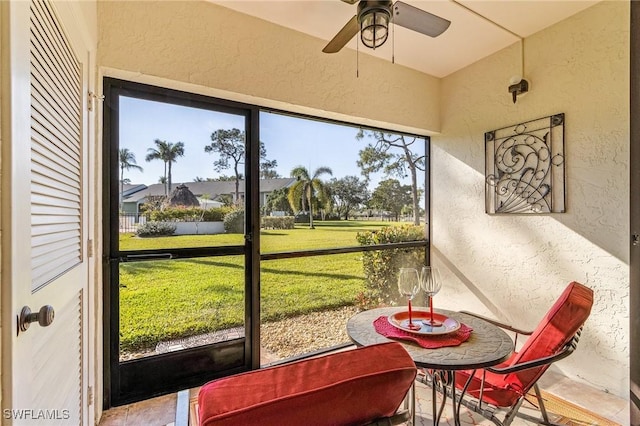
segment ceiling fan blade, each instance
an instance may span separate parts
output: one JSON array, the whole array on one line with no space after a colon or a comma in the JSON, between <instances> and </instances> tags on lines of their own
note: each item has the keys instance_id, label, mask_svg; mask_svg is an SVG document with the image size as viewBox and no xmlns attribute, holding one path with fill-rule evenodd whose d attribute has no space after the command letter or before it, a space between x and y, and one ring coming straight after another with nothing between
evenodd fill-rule
<instances>
[{"instance_id":1,"label":"ceiling fan blade","mask_svg":"<svg viewBox=\"0 0 640 426\"><path fill-rule=\"evenodd\" d=\"M347 22L347 23L334 37L325 47L323 50L324 53L335 53L341 50L360 30L357 17L355 14L352 19Z\"/></svg>"},{"instance_id":2,"label":"ceiling fan blade","mask_svg":"<svg viewBox=\"0 0 640 426\"><path fill-rule=\"evenodd\" d=\"M394 11L393 22L398 25L432 37L436 37L443 33L449 26L451 22L445 19L400 1L396 1L393 7Z\"/></svg>"}]
</instances>

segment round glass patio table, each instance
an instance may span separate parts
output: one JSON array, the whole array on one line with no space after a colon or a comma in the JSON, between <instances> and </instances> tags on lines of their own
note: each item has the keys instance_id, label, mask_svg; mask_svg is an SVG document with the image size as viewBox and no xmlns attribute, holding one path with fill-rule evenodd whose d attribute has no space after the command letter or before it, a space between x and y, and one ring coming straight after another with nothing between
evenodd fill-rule
<instances>
[{"instance_id":1,"label":"round glass patio table","mask_svg":"<svg viewBox=\"0 0 640 426\"><path fill-rule=\"evenodd\" d=\"M397 339L390 339L383 336L375 330L373 322L381 316L389 316L399 312L406 311L406 307L387 307L363 311L350 318L347 323L347 332L352 341L359 346L363 346L392 341L400 342L410 355L418 367L442 371L451 373L456 370L474 370L497 365L507 359L513 353L514 345L509 335L502 329L479 318L459 312L437 309L433 311L452 318L473 329L469 339L458 346L454 346L431 349L423 348L414 342ZM449 374L452 393L454 424L459 425L460 401L456 406L455 390L455 374ZM433 405L434 423L440 419L436 414L435 386L432 386L433 392Z\"/></svg>"}]
</instances>

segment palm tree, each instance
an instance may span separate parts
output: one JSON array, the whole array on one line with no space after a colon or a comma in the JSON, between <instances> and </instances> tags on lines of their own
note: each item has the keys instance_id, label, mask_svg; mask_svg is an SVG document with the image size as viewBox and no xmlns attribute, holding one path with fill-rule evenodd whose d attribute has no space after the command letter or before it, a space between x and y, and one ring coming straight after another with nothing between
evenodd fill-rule
<instances>
[{"instance_id":1,"label":"palm tree","mask_svg":"<svg viewBox=\"0 0 640 426\"><path fill-rule=\"evenodd\" d=\"M155 139L154 142L157 148L149 148L146 158L147 162L158 159L162 160L164 163L164 178L166 183L165 188L165 196L169 195L171 191L171 173L172 163L176 162L178 157L184 156L184 143L182 142L171 143L163 140Z\"/></svg>"},{"instance_id":2,"label":"palm tree","mask_svg":"<svg viewBox=\"0 0 640 426\"><path fill-rule=\"evenodd\" d=\"M304 211L308 205L310 220L310 229L314 229L313 220L313 202L316 195L322 205L329 201L328 187L324 184L320 178L321 175L326 174L332 175L332 170L328 167L320 167L314 171L312 176L304 166L297 166L291 172L291 177L298 179L289 189L287 198L294 212L297 212L301 201Z\"/></svg>"},{"instance_id":3,"label":"palm tree","mask_svg":"<svg viewBox=\"0 0 640 426\"><path fill-rule=\"evenodd\" d=\"M135 154L126 148L119 149L120 178L120 187L119 206L122 210L123 194L125 180L124 177L124 171L133 169L138 170L142 173L143 168L136 164Z\"/></svg>"}]
</instances>

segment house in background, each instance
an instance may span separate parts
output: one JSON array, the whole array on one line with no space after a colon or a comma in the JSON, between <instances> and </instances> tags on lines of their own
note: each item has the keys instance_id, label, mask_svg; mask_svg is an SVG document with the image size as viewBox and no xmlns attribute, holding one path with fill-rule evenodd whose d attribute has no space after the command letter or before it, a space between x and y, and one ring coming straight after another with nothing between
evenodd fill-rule
<instances>
[{"instance_id":1,"label":"house in background","mask_svg":"<svg viewBox=\"0 0 640 426\"><path fill-rule=\"evenodd\" d=\"M221 202L220 196L230 197L230 201L235 199L235 181L206 181L202 182L194 182L174 183L172 188L176 188L180 185L185 185L195 196L199 198L202 206L207 206L212 207ZM127 190L126 185L122 206L122 212L126 214L140 214L140 206L146 202L149 196L165 196L165 188L164 184L153 184L148 186L144 185L136 185L135 190L130 188ZM289 187L295 182L295 178L278 178L274 179L266 179L260 180L260 206L264 205L270 193L276 190ZM244 192L238 192L239 200L243 200L245 196ZM242 179L239 183L239 188L245 188L244 182Z\"/></svg>"},{"instance_id":2,"label":"house in background","mask_svg":"<svg viewBox=\"0 0 640 426\"><path fill-rule=\"evenodd\" d=\"M123 200L127 199L129 197L133 194L137 192L141 191L147 188L147 185L143 184L123 184L122 189L122 193L121 195Z\"/></svg>"},{"instance_id":3,"label":"house in background","mask_svg":"<svg viewBox=\"0 0 640 426\"><path fill-rule=\"evenodd\" d=\"M303 2L305 11L289 16L285 13L292 2L82 2L0 2L1 92L0 96L2 251L1 256L2 408L43 407L61 408L71 424L97 424L114 383L104 372L114 364L103 355L118 343L107 339L103 319L108 313L109 266L115 260L106 248L111 237L102 226L110 220L106 207L119 193L103 180L112 123L104 121L101 97L105 77L278 110L431 136L431 217L430 250L432 263L442 268L448 288L464 288L473 294L484 311L500 319L519 324L534 324L569 280L580 281L595 290L595 306L576 353L559 365L562 374L625 398L639 394L638 248L629 244L629 217L635 235L639 218L632 202L640 184L632 146L640 143L635 116L630 115L629 102L638 112L638 76L629 72L630 64L638 74L639 5L624 1L548 2L415 2L420 7L452 17L452 31L423 44L404 41L397 31L395 64L363 48L327 55L321 52L328 40L321 29L331 24L334 33L353 15L355 7L341 2ZM485 164L484 133L490 130L564 112L565 118L567 213L534 216L485 214L484 206ZM34 311L47 304L56 307L55 321L48 327L26 326L25 306ZM530 81L529 92L514 103L507 88L516 73ZM427 73L416 64L400 65L402 49L415 59L422 59L436 67ZM474 12L454 9L461 3L500 22L510 33L485 22ZM555 21L536 26L557 7L565 10ZM47 241L51 227L63 229L63 240ZM68 105L68 114L57 114L42 106ZM302 23L309 32L289 28L280 19ZM460 305L454 292L447 299L457 309L478 307ZM461 61L444 69L445 60Z\"/></svg>"}]
</instances>

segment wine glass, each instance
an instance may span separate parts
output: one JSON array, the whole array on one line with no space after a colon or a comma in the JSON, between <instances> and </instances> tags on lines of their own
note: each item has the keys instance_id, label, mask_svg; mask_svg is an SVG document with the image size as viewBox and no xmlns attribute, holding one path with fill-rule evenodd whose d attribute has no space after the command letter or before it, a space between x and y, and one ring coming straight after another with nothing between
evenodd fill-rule
<instances>
[{"instance_id":1,"label":"wine glass","mask_svg":"<svg viewBox=\"0 0 640 426\"><path fill-rule=\"evenodd\" d=\"M420 286L420 281L418 271L414 268L400 268L398 279L398 288L401 295L407 297L408 304L409 320L407 327L413 330L417 330L421 328L419 325L413 324L412 319L412 313L411 300L415 297L419 290Z\"/></svg>"},{"instance_id":2,"label":"wine glass","mask_svg":"<svg viewBox=\"0 0 640 426\"><path fill-rule=\"evenodd\" d=\"M433 327L438 327L443 324L439 321L434 320L433 313L433 303L432 298L440 291L442 284L438 268L429 266L423 266L421 272L420 279L421 287L425 292L429 299L430 316L430 320L423 320L424 323Z\"/></svg>"}]
</instances>

